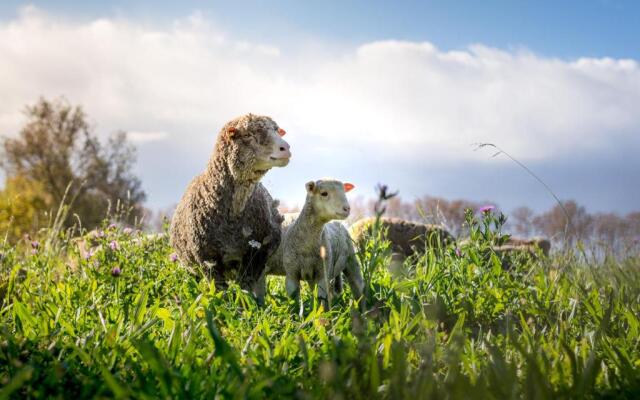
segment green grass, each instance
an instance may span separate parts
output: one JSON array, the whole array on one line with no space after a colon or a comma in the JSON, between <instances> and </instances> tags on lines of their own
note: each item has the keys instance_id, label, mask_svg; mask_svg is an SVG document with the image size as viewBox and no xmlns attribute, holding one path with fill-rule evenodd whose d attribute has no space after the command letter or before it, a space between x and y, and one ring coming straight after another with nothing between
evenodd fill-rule
<instances>
[{"instance_id":1,"label":"green grass","mask_svg":"<svg viewBox=\"0 0 640 400\"><path fill-rule=\"evenodd\" d=\"M500 218L469 219L472 240L457 253L455 246L433 250L424 256L406 261L401 275L392 276L388 270L387 244L373 237L359 252L369 287L365 314L360 312L347 289L328 312L317 308L309 292L303 292L305 318L299 319L296 306L286 298L282 278L271 278L265 307L258 307L251 296L232 285L228 292L217 291L212 283L196 279L169 258L172 251L164 239L149 240L111 228L97 241L102 248L87 260L65 237L35 250L21 246L2 249L0 288L0 398L97 398L335 398L339 399L406 398L637 398L640 388L640 262L637 256L589 265L571 253L537 261L524 257L511 260L512 268L507 272L489 246L502 240ZM118 277L111 276L114 266L122 270ZM119 242L116 251L109 248L112 240Z\"/></svg>"}]
</instances>

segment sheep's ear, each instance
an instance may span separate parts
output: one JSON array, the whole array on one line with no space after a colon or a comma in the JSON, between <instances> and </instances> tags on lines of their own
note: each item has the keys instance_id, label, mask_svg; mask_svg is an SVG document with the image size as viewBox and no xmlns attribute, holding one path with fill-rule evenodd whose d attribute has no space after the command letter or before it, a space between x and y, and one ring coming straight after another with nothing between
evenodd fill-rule
<instances>
[{"instance_id":1,"label":"sheep's ear","mask_svg":"<svg viewBox=\"0 0 640 400\"><path fill-rule=\"evenodd\" d=\"M238 132L237 128L233 127L229 127L227 130L228 134L230 138L233 138L237 136Z\"/></svg>"},{"instance_id":2,"label":"sheep's ear","mask_svg":"<svg viewBox=\"0 0 640 400\"><path fill-rule=\"evenodd\" d=\"M316 185L314 181L310 181L306 183L305 186L308 193L313 193L314 190Z\"/></svg>"},{"instance_id":3,"label":"sheep's ear","mask_svg":"<svg viewBox=\"0 0 640 400\"><path fill-rule=\"evenodd\" d=\"M346 192L348 192L355 188L355 185L354 185L350 183L344 183L343 185L345 193Z\"/></svg>"},{"instance_id":4,"label":"sheep's ear","mask_svg":"<svg viewBox=\"0 0 640 400\"><path fill-rule=\"evenodd\" d=\"M278 135L282 137L283 136L285 136L286 132L284 129L280 128L278 130Z\"/></svg>"}]
</instances>

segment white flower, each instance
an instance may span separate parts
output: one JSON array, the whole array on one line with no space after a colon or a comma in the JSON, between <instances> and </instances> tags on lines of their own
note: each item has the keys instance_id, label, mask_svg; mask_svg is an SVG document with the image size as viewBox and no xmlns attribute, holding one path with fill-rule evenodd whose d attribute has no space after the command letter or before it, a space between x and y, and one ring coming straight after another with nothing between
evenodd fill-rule
<instances>
[{"instance_id":1,"label":"white flower","mask_svg":"<svg viewBox=\"0 0 640 400\"><path fill-rule=\"evenodd\" d=\"M256 249L259 249L261 247L261 243L255 240L251 240L248 242L249 246L250 246Z\"/></svg>"}]
</instances>

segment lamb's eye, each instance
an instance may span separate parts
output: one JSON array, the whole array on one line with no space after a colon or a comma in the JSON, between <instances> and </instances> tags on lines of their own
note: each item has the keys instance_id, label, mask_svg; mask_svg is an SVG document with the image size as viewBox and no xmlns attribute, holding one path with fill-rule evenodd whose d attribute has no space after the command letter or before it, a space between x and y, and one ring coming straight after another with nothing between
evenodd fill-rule
<instances>
[{"instance_id":1,"label":"lamb's eye","mask_svg":"<svg viewBox=\"0 0 640 400\"><path fill-rule=\"evenodd\" d=\"M321 196L326 197L328 196L328 192L323 192L322 191Z\"/></svg>"}]
</instances>

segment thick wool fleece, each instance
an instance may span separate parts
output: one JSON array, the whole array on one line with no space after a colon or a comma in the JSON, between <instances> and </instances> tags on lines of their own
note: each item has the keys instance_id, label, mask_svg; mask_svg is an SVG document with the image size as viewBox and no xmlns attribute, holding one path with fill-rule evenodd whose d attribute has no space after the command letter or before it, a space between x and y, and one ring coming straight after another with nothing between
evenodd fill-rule
<instances>
[{"instance_id":1,"label":"thick wool fleece","mask_svg":"<svg viewBox=\"0 0 640 400\"><path fill-rule=\"evenodd\" d=\"M228 122L222 129L218 137L213 154L205 171L191 182L178 205L174 214L170 230L171 242L181 261L189 266L196 264L203 265L208 276L216 279L216 283L223 287L228 273L234 271L237 279L243 287L250 287L259 277L264 269L267 258L279 245L281 238L280 224L283 220L277 210L277 205L259 181L268 170L259 171L252 168L257 154L269 145L268 129L278 128L275 122L268 117L249 114Z\"/></svg>"},{"instance_id":2,"label":"thick wool fleece","mask_svg":"<svg viewBox=\"0 0 640 400\"><path fill-rule=\"evenodd\" d=\"M407 221L396 218L381 218L381 230L386 232L385 238L390 241L392 252L401 254L407 258L416 252L422 253L426 250L425 246L431 247L442 246L455 241L454 237L450 233L440 226ZM358 242L371 235L376 218L366 218L357 221L350 226L349 230L354 240Z\"/></svg>"}]
</instances>

